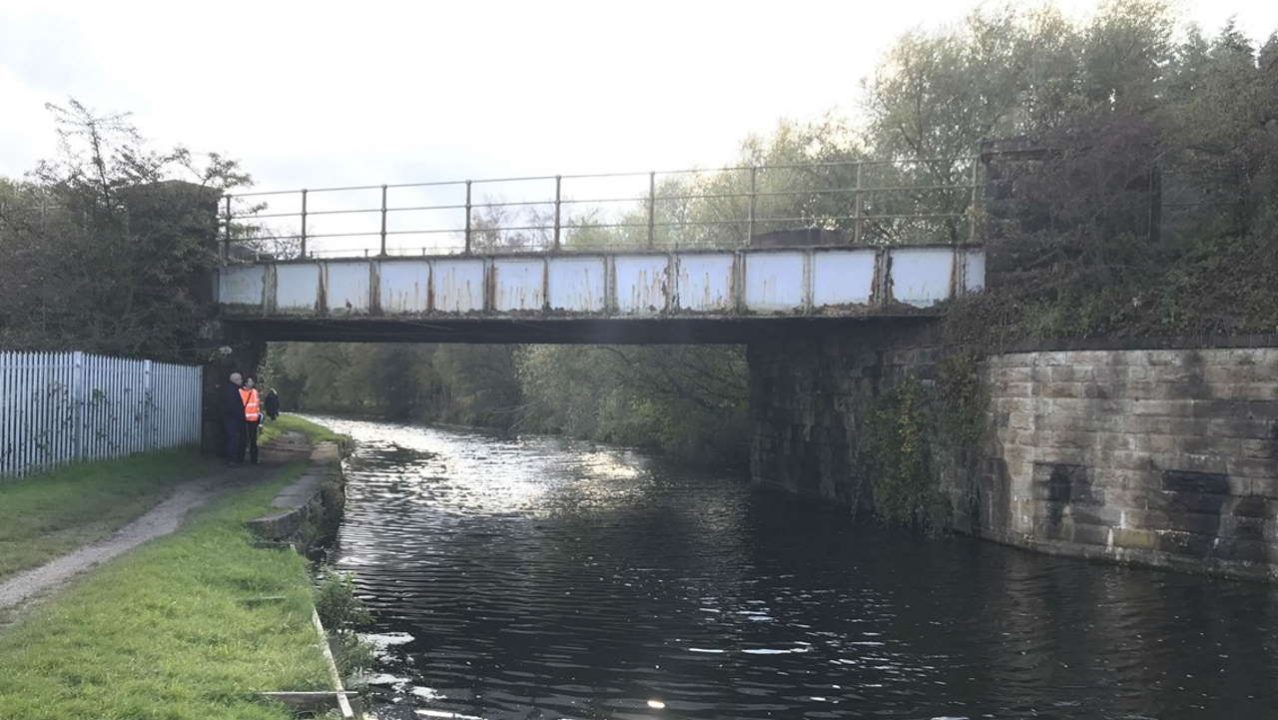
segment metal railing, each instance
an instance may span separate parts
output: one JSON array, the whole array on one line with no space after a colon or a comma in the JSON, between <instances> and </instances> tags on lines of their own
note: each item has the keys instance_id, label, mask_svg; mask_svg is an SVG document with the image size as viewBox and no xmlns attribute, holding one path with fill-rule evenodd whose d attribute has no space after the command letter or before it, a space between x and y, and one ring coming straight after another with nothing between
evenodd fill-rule
<instances>
[{"instance_id":1,"label":"metal railing","mask_svg":"<svg viewBox=\"0 0 1278 720\"><path fill-rule=\"evenodd\" d=\"M557 252L635 249L719 248L770 245L864 245L973 242L978 224L980 165L976 157L741 166L716 169L534 176L239 193L224 196L218 212L224 259L233 260L514 252Z\"/></svg>"}]
</instances>

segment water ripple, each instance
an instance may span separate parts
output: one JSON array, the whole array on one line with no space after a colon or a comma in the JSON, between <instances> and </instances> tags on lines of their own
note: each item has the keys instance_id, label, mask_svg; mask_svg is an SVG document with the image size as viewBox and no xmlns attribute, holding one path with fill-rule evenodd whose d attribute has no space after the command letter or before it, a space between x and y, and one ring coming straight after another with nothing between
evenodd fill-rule
<instances>
[{"instance_id":1,"label":"water ripple","mask_svg":"<svg viewBox=\"0 0 1278 720\"><path fill-rule=\"evenodd\" d=\"M929 540L851 524L837 511L753 491L732 475L674 467L631 450L539 437L508 437L337 420L325 422L361 441L348 464L348 506L336 553L337 564L355 574L359 593L375 611L380 681L372 690L381 720L436 718L499 720L626 718L1204 718L1269 717L1278 703L1278 592L1269 587L1082 563L956 538Z\"/></svg>"}]
</instances>

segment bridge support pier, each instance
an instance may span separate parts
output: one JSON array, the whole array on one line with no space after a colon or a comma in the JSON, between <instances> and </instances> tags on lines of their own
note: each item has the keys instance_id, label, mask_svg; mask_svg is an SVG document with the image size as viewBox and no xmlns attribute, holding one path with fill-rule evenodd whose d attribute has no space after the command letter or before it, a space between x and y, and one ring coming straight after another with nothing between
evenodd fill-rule
<instances>
[{"instance_id":1,"label":"bridge support pier","mask_svg":"<svg viewBox=\"0 0 1278 720\"><path fill-rule=\"evenodd\" d=\"M215 320L204 327L203 335L216 348L204 365L203 409L201 447L203 453L213 455L223 452L223 431L221 419L221 394L229 380L231 372L239 372L246 377L257 377L266 349L266 343L253 334Z\"/></svg>"},{"instance_id":2,"label":"bridge support pier","mask_svg":"<svg viewBox=\"0 0 1278 720\"><path fill-rule=\"evenodd\" d=\"M748 343L751 424L750 461L752 483L844 506L856 512L873 509L872 478L866 477L867 425L881 398L906 377L914 377L927 388L935 385L941 354L938 323L935 319L918 318L875 321L829 330L812 327L777 333L767 340ZM974 523L962 502L951 502L955 512L950 522L963 528ZM955 484L953 474L943 468L942 485ZM963 493L942 489L955 497Z\"/></svg>"}]
</instances>

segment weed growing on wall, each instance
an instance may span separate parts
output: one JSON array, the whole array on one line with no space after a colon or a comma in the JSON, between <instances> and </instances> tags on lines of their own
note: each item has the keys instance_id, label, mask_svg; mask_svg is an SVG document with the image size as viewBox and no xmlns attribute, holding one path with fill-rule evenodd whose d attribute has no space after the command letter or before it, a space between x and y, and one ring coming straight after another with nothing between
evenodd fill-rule
<instances>
[{"instance_id":1,"label":"weed growing on wall","mask_svg":"<svg viewBox=\"0 0 1278 720\"><path fill-rule=\"evenodd\" d=\"M957 503L969 514L976 499L975 468L986 426L986 396L979 377L979 357L972 353L957 353L938 362L936 382L925 383L914 375L905 377L876 399L868 414L863 452L863 470L871 480L875 510L883 522L933 533L948 528L954 520L952 503Z\"/></svg>"},{"instance_id":2,"label":"weed growing on wall","mask_svg":"<svg viewBox=\"0 0 1278 720\"><path fill-rule=\"evenodd\" d=\"M973 352L962 352L947 356L938 363L937 381L935 386L940 436L947 445L959 451L972 451L978 448L985 434L988 400L979 375L979 356Z\"/></svg>"},{"instance_id":3,"label":"weed growing on wall","mask_svg":"<svg viewBox=\"0 0 1278 720\"><path fill-rule=\"evenodd\" d=\"M335 661L343 675L350 675L370 668L375 660L372 646L358 635L356 631L372 623L372 616L355 593L354 579L348 574L330 571L324 573L318 582L315 593L315 608L329 634Z\"/></svg>"},{"instance_id":4,"label":"weed growing on wall","mask_svg":"<svg viewBox=\"0 0 1278 720\"><path fill-rule=\"evenodd\" d=\"M941 457L939 466L945 469L938 481L944 494L948 496L954 511L949 520L951 524L970 529L980 520L978 481L979 461L988 426L988 395L980 375L980 355L970 350L951 354L938 363L935 390L938 439L936 451Z\"/></svg>"},{"instance_id":5,"label":"weed growing on wall","mask_svg":"<svg viewBox=\"0 0 1278 720\"><path fill-rule=\"evenodd\" d=\"M884 522L935 533L943 528L947 509L936 478L930 445L935 435L936 422L929 408L930 403L923 385L916 377L910 376L897 383L876 401L868 419L866 461L877 513Z\"/></svg>"}]
</instances>

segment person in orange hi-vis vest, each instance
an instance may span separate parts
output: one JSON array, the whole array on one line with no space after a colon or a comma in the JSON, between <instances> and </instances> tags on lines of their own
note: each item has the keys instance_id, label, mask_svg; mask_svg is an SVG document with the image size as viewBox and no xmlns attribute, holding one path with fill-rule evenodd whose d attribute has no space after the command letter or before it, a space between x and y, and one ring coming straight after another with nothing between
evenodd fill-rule
<instances>
[{"instance_id":1,"label":"person in orange hi-vis vest","mask_svg":"<svg viewBox=\"0 0 1278 720\"><path fill-rule=\"evenodd\" d=\"M262 416L259 394L255 387L255 381L251 377L245 379L244 383L239 392L244 406L244 420L245 424L244 441L240 453L240 463L244 458L244 450L248 449L249 459L252 464L258 464L258 449L257 438Z\"/></svg>"}]
</instances>

